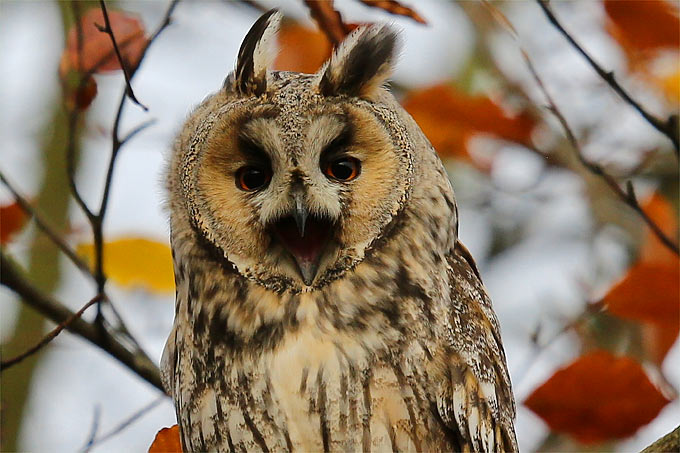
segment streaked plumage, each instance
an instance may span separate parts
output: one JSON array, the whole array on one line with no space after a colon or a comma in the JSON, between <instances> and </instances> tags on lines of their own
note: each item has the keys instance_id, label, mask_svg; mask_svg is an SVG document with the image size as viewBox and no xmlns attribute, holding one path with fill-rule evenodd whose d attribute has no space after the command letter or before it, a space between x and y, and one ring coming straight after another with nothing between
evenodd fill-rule
<instances>
[{"instance_id":1,"label":"streaked plumage","mask_svg":"<svg viewBox=\"0 0 680 453\"><path fill-rule=\"evenodd\" d=\"M203 102L189 118L176 142L169 171L171 233L177 288L175 323L167 343L162 364L164 382L175 403L185 451L516 451L513 423L515 407L496 318L469 252L457 240L457 213L453 192L440 160L414 121L382 86L391 69L396 36L387 26L362 28L347 39L323 69L312 75L267 70L279 14L270 12L257 21L243 42L235 72L226 79L224 88ZM358 161L361 169L345 181L329 177L324 165L329 158L341 173ZM270 179L251 172L248 180L238 180L244 169L262 164ZM289 238L292 220L308 229L304 239ZM256 190L243 190L261 181L267 182Z\"/></svg>"}]
</instances>

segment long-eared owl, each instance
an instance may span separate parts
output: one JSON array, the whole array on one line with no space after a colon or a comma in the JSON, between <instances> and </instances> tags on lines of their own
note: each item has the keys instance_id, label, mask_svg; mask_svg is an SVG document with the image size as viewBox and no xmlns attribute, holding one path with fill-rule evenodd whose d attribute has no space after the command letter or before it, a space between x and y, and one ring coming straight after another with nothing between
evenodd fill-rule
<instances>
[{"instance_id":1,"label":"long-eared owl","mask_svg":"<svg viewBox=\"0 0 680 453\"><path fill-rule=\"evenodd\" d=\"M257 20L241 44L235 71L227 77L222 88L201 103L189 117L175 143L168 174L171 235L176 283L175 321L162 358L163 382L174 401L184 451L517 451L514 429L515 406L496 317L471 256L457 238L458 221L455 197L443 165L421 130L384 86L395 60L397 36L388 26L376 25L355 29L315 75L270 70L280 15L274 9Z\"/></svg>"}]
</instances>

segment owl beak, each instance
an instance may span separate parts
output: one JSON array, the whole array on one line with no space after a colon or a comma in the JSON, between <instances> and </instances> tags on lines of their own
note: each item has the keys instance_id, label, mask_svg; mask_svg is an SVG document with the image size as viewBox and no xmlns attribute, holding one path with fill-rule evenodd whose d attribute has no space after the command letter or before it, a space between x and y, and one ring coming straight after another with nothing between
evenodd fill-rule
<instances>
[{"instance_id":1,"label":"owl beak","mask_svg":"<svg viewBox=\"0 0 680 453\"><path fill-rule=\"evenodd\" d=\"M298 230L300 234L300 237L304 237L305 233L305 228L308 215L308 211L306 206L304 202L304 194L300 192L297 192L294 197L295 205L295 210L293 216L295 220Z\"/></svg>"},{"instance_id":2,"label":"owl beak","mask_svg":"<svg viewBox=\"0 0 680 453\"><path fill-rule=\"evenodd\" d=\"M297 265L301 277L305 284L309 286L313 283L319 268L320 259L330 240L332 229L332 222L328 219L312 215L306 219L307 211L303 210L302 216L298 221L298 212L294 211L288 216L282 218L272 225L272 232L278 240L291 255ZM305 238L300 224L304 225Z\"/></svg>"},{"instance_id":3,"label":"owl beak","mask_svg":"<svg viewBox=\"0 0 680 453\"><path fill-rule=\"evenodd\" d=\"M272 226L272 232L289 253L297 265L301 278L307 286L312 284L318 271L321 258L330 240L332 229L332 223L329 219L315 215L310 215L305 201L303 191L292 194L293 208L289 215L278 220Z\"/></svg>"}]
</instances>

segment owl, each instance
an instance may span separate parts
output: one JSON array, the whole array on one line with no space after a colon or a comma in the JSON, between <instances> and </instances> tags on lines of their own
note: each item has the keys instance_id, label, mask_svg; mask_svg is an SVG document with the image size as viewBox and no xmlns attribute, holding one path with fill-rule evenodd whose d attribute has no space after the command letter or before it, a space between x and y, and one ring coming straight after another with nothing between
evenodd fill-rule
<instances>
[{"instance_id":1,"label":"owl","mask_svg":"<svg viewBox=\"0 0 680 453\"><path fill-rule=\"evenodd\" d=\"M175 143L168 171L171 236L176 284L175 320L162 357L162 379L174 402L184 451L485 451L517 451L514 427L515 405L496 317L471 255L457 239L458 219L454 194L443 165L421 130L384 86L395 60L397 34L384 24L356 29L315 75L270 70L281 15L274 9L256 21L241 45L235 71L228 76L220 90L203 101L189 117Z\"/></svg>"}]
</instances>

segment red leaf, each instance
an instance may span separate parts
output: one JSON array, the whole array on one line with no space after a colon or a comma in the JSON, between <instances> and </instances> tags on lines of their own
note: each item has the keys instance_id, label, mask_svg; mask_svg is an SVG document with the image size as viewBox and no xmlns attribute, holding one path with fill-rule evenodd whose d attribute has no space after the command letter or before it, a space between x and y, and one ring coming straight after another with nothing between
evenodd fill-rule
<instances>
[{"instance_id":1,"label":"red leaf","mask_svg":"<svg viewBox=\"0 0 680 453\"><path fill-rule=\"evenodd\" d=\"M27 218L26 214L17 202L0 207L0 244L4 245L8 242L12 235L21 229L26 222Z\"/></svg>"},{"instance_id":2,"label":"red leaf","mask_svg":"<svg viewBox=\"0 0 680 453\"><path fill-rule=\"evenodd\" d=\"M162 429L157 433L153 442L148 451L150 453L182 453L182 449L181 444L178 425L175 425L171 427Z\"/></svg>"},{"instance_id":3,"label":"red leaf","mask_svg":"<svg viewBox=\"0 0 680 453\"><path fill-rule=\"evenodd\" d=\"M535 390L525 401L525 405L541 417L555 431L569 434L582 443L593 443L630 436L642 426L652 421L669 400L660 393L649 380L639 363L627 357L616 357L605 351L596 351L581 357L566 367L557 371L551 378Z\"/></svg>"},{"instance_id":4,"label":"red leaf","mask_svg":"<svg viewBox=\"0 0 680 453\"><path fill-rule=\"evenodd\" d=\"M280 51L274 63L274 69L281 70L309 73L315 73L321 66L331 55L332 48L331 44L324 33L296 24L283 23L278 36Z\"/></svg>"},{"instance_id":5,"label":"red leaf","mask_svg":"<svg viewBox=\"0 0 680 453\"><path fill-rule=\"evenodd\" d=\"M610 21L609 31L612 35L621 45L629 57L634 60L642 56L663 48L680 48L680 22L678 16L677 2L671 2L664 0L604 0L604 9Z\"/></svg>"},{"instance_id":6,"label":"red leaf","mask_svg":"<svg viewBox=\"0 0 680 453\"><path fill-rule=\"evenodd\" d=\"M643 206L643 210L666 235L675 241L678 229L677 213L667 200L656 192ZM678 256L659 240L657 236L648 229L641 253L641 260L648 262L677 264Z\"/></svg>"},{"instance_id":7,"label":"red leaf","mask_svg":"<svg viewBox=\"0 0 680 453\"><path fill-rule=\"evenodd\" d=\"M619 282L614 285L603 299L609 312L621 318L633 320L643 323L644 345L651 358L660 363L677 338L680 331L680 262L677 256L664 245L652 232L648 230L642 249L640 259ZM654 194L643 209L652 220L670 237L674 237L677 230L676 214L671 205L660 194Z\"/></svg>"},{"instance_id":8,"label":"red leaf","mask_svg":"<svg viewBox=\"0 0 680 453\"><path fill-rule=\"evenodd\" d=\"M122 69L115 54L110 36L99 30L95 24L102 26L106 23L100 8L92 8L83 15L80 20L82 31L81 51L79 56L77 26L72 26L68 33L66 47L62 55L60 66L60 73L64 78L70 70L82 72L93 72L98 73ZM130 70L136 68L148 42L143 25L138 19L127 13L116 11L109 11L108 13L112 30L124 61Z\"/></svg>"},{"instance_id":9,"label":"red leaf","mask_svg":"<svg viewBox=\"0 0 680 453\"><path fill-rule=\"evenodd\" d=\"M529 143L535 120L526 112L515 116L508 115L495 103L487 97L467 95L447 85L437 85L424 90L411 92L403 101L404 108L412 115L432 144L441 156L467 156L467 139L477 133L488 133L504 139L521 143Z\"/></svg>"},{"instance_id":10,"label":"red leaf","mask_svg":"<svg viewBox=\"0 0 680 453\"><path fill-rule=\"evenodd\" d=\"M427 23L424 18L411 8L405 6L394 0L358 0L362 3L368 6L378 8L384 10L393 14L408 17L423 25Z\"/></svg>"},{"instance_id":11,"label":"red leaf","mask_svg":"<svg viewBox=\"0 0 680 453\"><path fill-rule=\"evenodd\" d=\"M632 267L621 281L612 287L604 299L610 312L620 317L624 318L657 323L665 323L672 322L677 325L680 319L680 269L677 264L669 265L652 264L641 262Z\"/></svg>"}]
</instances>

